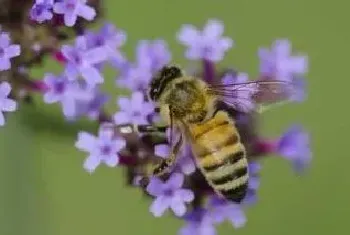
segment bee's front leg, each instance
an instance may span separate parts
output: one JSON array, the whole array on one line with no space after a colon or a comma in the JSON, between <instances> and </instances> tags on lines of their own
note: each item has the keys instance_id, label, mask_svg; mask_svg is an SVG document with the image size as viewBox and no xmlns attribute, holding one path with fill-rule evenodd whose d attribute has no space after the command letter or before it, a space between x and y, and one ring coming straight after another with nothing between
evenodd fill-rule
<instances>
[{"instance_id":1,"label":"bee's front leg","mask_svg":"<svg viewBox=\"0 0 350 235\"><path fill-rule=\"evenodd\" d=\"M179 139L172 148L170 153L169 156L164 159L163 159L158 163L159 164L153 165L147 169L146 176L141 179L141 183L144 187L145 186L149 183L149 177L154 176L161 176L166 173L170 171L168 170L172 167L176 160L183 143L183 138L181 134Z\"/></svg>"},{"instance_id":2,"label":"bee's front leg","mask_svg":"<svg viewBox=\"0 0 350 235\"><path fill-rule=\"evenodd\" d=\"M123 124L125 125L118 125L118 129L120 133L125 134L137 133L142 134L162 133L165 133L168 126L157 126L149 124L143 125Z\"/></svg>"}]
</instances>

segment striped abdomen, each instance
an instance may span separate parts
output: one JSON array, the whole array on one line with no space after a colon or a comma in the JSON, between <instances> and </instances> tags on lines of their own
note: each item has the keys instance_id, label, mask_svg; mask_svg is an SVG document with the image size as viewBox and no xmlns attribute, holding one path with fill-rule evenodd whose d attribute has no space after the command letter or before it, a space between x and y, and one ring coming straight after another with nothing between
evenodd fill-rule
<instances>
[{"instance_id":1,"label":"striped abdomen","mask_svg":"<svg viewBox=\"0 0 350 235\"><path fill-rule=\"evenodd\" d=\"M202 124L198 124L189 126L189 130L192 137L192 149L198 164L208 182L219 195L227 199L238 203L245 197L248 186L248 164L244 147L240 140L239 134L233 122L227 114L226 112L218 111L212 119Z\"/></svg>"}]
</instances>

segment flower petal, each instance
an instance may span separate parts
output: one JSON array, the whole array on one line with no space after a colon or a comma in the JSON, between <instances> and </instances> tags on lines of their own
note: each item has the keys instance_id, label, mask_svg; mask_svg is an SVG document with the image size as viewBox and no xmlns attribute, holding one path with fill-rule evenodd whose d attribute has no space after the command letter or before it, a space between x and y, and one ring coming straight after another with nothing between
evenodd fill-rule
<instances>
[{"instance_id":1,"label":"flower petal","mask_svg":"<svg viewBox=\"0 0 350 235\"><path fill-rule=\"evenodd\" d=\"M2 112L0 112L0 126L4 126L5 122L5 120L4 116Z\"/></svg>"},{"instance_id":2,"label":"flower petal","mask_svg":"<svg viewBox=\"0 0 350 235\"><path fill-rule=\"evenodd\" d=\"M186 207L184 203L180 200L175 200L173 199L170 206L176 216L180 217L184 215L185 215L186 211Z\"/></svg>"},{"instance_id":3,"label":"flower petal","mask_svg":"<svg viewBox=\"0 0 350 235\"><path fill-rule=\"evenodd\" d=\"M85 5L79 5L78 12L77 12L79 16L83 17L85 19L90 21L94 19L96 15L96 13L95 9L89 6Z\"/></svg>"},{"instance_id":4,"label":"flower petal","mask_svg":"<svg viewBox=\"0 0 350 235\"><path fill-rule=\"evenodd\" d=\"M70 14L68 13L64 15L64 21L65 25L70 27L74 26L74 23L75 25L77 19L77 15L75 14Z\"/></svg>"},{"instance_id":5,"label":"flower petal","mask_svg":"<svg viewBox=\"0 0 350 235\"><path fill-rule=\"evenodd\" d=\"M165 158L169 156L170 150L170 146L167 144L160 144L155 146L155 155L157 155L157 156Z\"/></svg>"},{"instance_id":6,"label":"flower petal","mask_svg":"<svg viewBox=\"0 0 350 235\"><path fill-rule=\"evenodd\" d=\"M0 97L6 97L10 94L11 90L11 85L7 82L2 82L0 85Z\"/></svg>"},{"instance_id":7,"label":"flower petal","mask_svg":"<svg viewBox=\"0 0 350 235\"><path fill-rule=\"evenodd\" d=\"M170 202L169 198L162 196L158 196L153 202L150 208L150 212L156 217L159 217L163 215L166 210L167 209L169 208L171 200Z\"/></svg>"},{"instance_id":8,"label":"flower petal","mask_svg":"<svg viewBox=\"0 0 350 235\"><path fill-rule=\"evenodd\" d=\"M114 140L114 146L116 151L118 152L126 146L126 142L125 140L120 138L121 139L118 139Z\"/></svg>"},{"instance_id":9,"label":"flower petal","mask_svg":"<svg viewBox=\"0 0 350 235\"><path fill-rule=\"evenodd\" d=\"M9 46L10 44L10 34L5 32L2 32L0 35L0 46L3 48L5 48Z\"/></svg>"},{"instance_id":10,"label":"flower petal","mask_svg":"<svg viewBox=\"0 0 350 235\"><path fill-rule=\"evenodd\" d=\"M126 97L120 97L117 101L118 105L120 110L126 111L130 109L130 100Z\"/></svg>"},{"instance_id":11,"label":"flower petal","mask_svg":"<svg viewBox=\"0 0 350 235\"><path fill-rule=\"evenodd\" d=\"M55 103L59 101L60 101L60 97L57 95L51 92L46 92L48 93L45 93L43 98L45 103L52 104L50 103Z\"/></svg>"},{"instance_id":12,"label":"flower petal","mask_svg":"<svg viewBox=\"0 0 350 235\"><path fill-rule=\"evenodd\" d=\"M156 177L152 177L146 189L149 194L155 197L162 195L163 191L163 181Z\"/></svg>"},{"instance_id":13,"label":"flower petal","mask_svg":"<svg viewBox=\"0 0 350 235\"><path fill-rule=\"evenodd\" d=\"M90 134L91 133L84 132L80 132L79 131L77 140L75 144L75 147L83 151L90 152L91 152L94 150L96 142L96 137Z\"/></svg>"},{"instance_id":14,"label":"flower petal","mask_svg":"<svg viewBox=\"0 0 350 235\"><path fill-rule=\"evenodd\" d=\"M11 64L9 59L5 58L1 59L0 60L0 71L2 71L7 70L11 68Z\"/></svg>"},{"instance_id":15,"label":"flower petal","mask_svg":"<svg viewBox=\"0 0 350 235\"><path fill-rule=\"evenodd\" d=\"M106 48L101 46L102 47L97 47L89 50L84 53L84 58L87 62L87 63L91 65L95 65L103 62L107 60L108 58L108 54Z\"/></svg>"},{"instance_id":16,"label":"flower petal","mask_svg":"<svg viewBox=\"0 0 350 235\"><path fill-rule=\"evenodd\" d=\"M221 21L212 19L213 20L208 20L207 24L206 25L203 30L203 36L207 38L214 39L214 40L218 38L223 34L224 30L224 26L222 22Z\"/></svg>"},{"instance_id":17,"label":"flower petal","mask_svg":"<svg viewBox=\"0 0 350 235\"><path fill-rule=\"evenodd\" d=\"M66 9L63 2L57 2L56 4L55 2L53 9L56 14L64 14L66 10Z\"/></svg>"},{"instance_id":18,"label":"flower petal","mask_svg":"<svg viewBox=\"0 0 350 235\"><path fill-rule=\"evenodd\" d=\"M81 68L81 73L85 80L89 85L94 86L97 84L103 83L104 82L104 78L103 77L97 69L93 67L86 67L82 69Z\"/></svg>"},{"instance_id":19,"label":"flower petal","mask_svg":"<svg viewBox=\"0 0 350 235\"><path fill-rule=\"evenodd\" d=\"M101 160L98 156L90 155L85 161L83 166L85 170L89 172L89 173L93 173L99 164L100 164Z\"/></svg>"},{"instance_id":20,"label":"flower petal","mask_svg":"<svg viewBox=\"0 0 350 235\"><path fill-rule=\"evenodd\" d=\"M143 93L142 93L138 91L132 94L131 103L131 108L135 110L135 109L142 108L144 101L144 97Z\"/></svg>"},{"instance_id":21,"label":"flower petal","mask_svg":"<svg viewBox=\"0 0 350 235\"><path fill-rule=\"evenodd\" d=\"M172 174L168 181L166 183L167 186L172 189L176 189L181 188L182 185L184 181L184 175L179 173L176 173Z\"/></svg>"},{"instance_id":22,"label":"flower petal","mask_svg":"<svg viewBox=\"0 0 350 235\"><path fill-rule=\"evenodd\" d=\"M116 125L117 123L117 125L130 123L131 118L130 117L128 113L124 112L120 111L122 112L117 112L114 116L113 118L115 123Z\"/></svg>"},{"instance_id":23,"label":"flower petal","mask_svg":"<svg viewBox=\"0 0 350 235\"><path fill-rule=\"evenodd\" d=\"M8 47L5 50L5 52L8 58L10 58L15 57L20 55L20 50L21 52L20 45L12 45Z\"/></svg>"},{"instance_id":24,"label":"flower petal","mask_svg":"<svg viewBox=\"0 0 350 235\"><path fill-rule=\"evenodd\" d=\"M119 161L119 156L115 154L115 155L108 156L108 157L103 159L103 160L107 166L112 167L114 167L118 165Z\"/></svg>"},{"instance_id":25,"label":"flower petal","mask_svg":"<svg viewBox=\"0 0 350 235\"><path fill-rule=\"evenodd\" d=\"M17 106L17 102L11 99L4 99L2 105L1 109L3 110L1 111L11 112L15 111Z\"/></svg>"},{"instance_id":26,"label":"flower petal","mask_svg":"<svg viewBox=\"0 0 350 235\"><path fill-rule=\"evenodd\" d=\"M198 41L199 37L199 32L194 26L190 25L183 25L178 34L177 35L177 39L182 43L188 46L191 46Z\"/></svg>"},{"instance_id":27,"label":"flower petal","mask_svg":"<svg viewBox=\"0 0 350 235\"><path fill-rule=\"evenodd\" d=\"M191 190L187 189L180 189L176 191L176 196L180 198L184 201L186 202L190 202L194 200L194 194Z\"/></svg>"}]
</instances>

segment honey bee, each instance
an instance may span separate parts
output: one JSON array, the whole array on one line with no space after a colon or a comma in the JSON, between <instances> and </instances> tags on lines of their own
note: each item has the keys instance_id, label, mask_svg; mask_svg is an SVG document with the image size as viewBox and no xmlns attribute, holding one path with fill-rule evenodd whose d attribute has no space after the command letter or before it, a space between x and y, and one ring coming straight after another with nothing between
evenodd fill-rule
<instances>
[{"instance_id":1,"label":"honey bee","mask_svg":"<svg viewBox=\"0 0 350 235\"><path fill-rule=\"evenodd\" d=\"M252 96L272 92L278 94L273 97L279 97L275 101L286 98L282 96L290 84L286 82L274 80L265 80L243 83L223 84L211 85L199 78L188 76L177 66L165 66L154 76L150 84L148 93L149 97L157 106L162 119L170 129L170 136L171 152L168 158L163 159L151 169L150 175L160 176L169 171L170 167L174 164L181 147L185 141L189 143L198 166L208 183L218 195L228 200L238 203L244 199L248 188L249 175L246 148L242 142L233 116L220 104L224 103L231 107L244 112L249 112L255 110L254 105L246 103L248 97L239 95L248 93ZM150 132L160 130L156 126L138 126L138 132ZM180 134L177 140L174 139L176 129Z\"/></svg>"}]
</instances>

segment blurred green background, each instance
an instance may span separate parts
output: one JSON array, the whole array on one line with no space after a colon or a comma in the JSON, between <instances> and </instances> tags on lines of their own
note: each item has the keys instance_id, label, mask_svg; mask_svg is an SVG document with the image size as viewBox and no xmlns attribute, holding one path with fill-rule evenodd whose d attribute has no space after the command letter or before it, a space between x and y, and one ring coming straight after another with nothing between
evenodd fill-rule
<instances>
[{"instance_id":1,"label":"blurred green background","mask_svg":"<svg viewBox=\"0 0 350 235\"><path fill-rule=\"evenodd\" d=\"M257 75L258 67L257 49L261 46L268 46L277 38L287 38L291 40L295 50L308 53L310 60L310 72L307 78L309 89L308 100L302 104L289 105L267 112L262 121L264 133L268 136L277 136L295 122L302 123L311 134L314 158L311 169L302 177L295 175L287 162L274 156L264 161L261 187L259 191L259 203L247 211L248 223L244 229L234 230L229 223L219 227L219 235L232 234L248 235L257 234L279 235L346 234L350 232L348 220L350 216L350 181L348 177L350 158L348 148L349 114L347 107L350 81L348 77L350 44L348 4L345 0L322 1L310 0L293 0L237 1L183 0L172 1L156 0L107 0L105 4L107 12L107 18L128 32L128 42L123 48L132 59L137 40L163 38L169 42L175 61L182 64L186 62L183 58L183 47L176 43L175 35L182 24L187 23L203 26L209 18L218 18L225 22L225 33L236 41L236 47L230 51L221 65L232 66L253 76ZM37 97L36 107L21 106L20 111L8 116L8 124L0 130L0 189L0 235L94 235L175 234L183 223L169 215L155 219L148 211L150 200L145 200L137 189L125 188L123 178L123 170L101 167L91 176L83 170L82 165L85 155L73 148L78 130L95 131L97 126L86 120L75 123L65 123L58 105L48 107L41 102L41 97ZM113 73L107 73L105 89L115 94ZM60 71L58 67L49 62L46 68L34 71L38 77L49 69ZM114 112L116 108L114 98L109 104L109 111Z\"/></svg>"}]
</instances>

